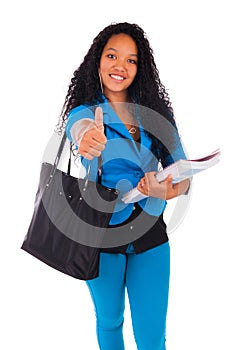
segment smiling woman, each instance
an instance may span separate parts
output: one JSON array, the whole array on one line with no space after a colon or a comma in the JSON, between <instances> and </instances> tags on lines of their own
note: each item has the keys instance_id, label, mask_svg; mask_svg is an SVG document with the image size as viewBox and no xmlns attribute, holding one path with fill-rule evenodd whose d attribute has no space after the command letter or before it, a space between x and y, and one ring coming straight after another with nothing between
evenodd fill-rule
<instances>
[{"instance_id":1,"label":"smiling woman","mask_svg":"<svg viewBox=\"0 0 233 350\"><path fill-rule=\"evenodd\" d=\"M61 117L60 131L65 130L69 139L81 156L82 165L88 171L92 159L92 178L97 181L97 157L101 156L101 183L108 188L117 188L120 193L109 222L106 236L111 233L114 241L113 245L104 245L100 247L100 256L99 277L86 281L96 309L98 342L101 350L124 350L123 328L125 297L126 288L128 293L135 339L138 349L148 349L165 350L165 337L169 282L170 262L170 248L165 224L163 220L163 213L166 206L165 195L172 185L170 179L166 179L151 196L135 203L124 204L121 199L125 192L146 180L152 171L158 171L159 162L165 167L181 158L186 159L177 130L169 98L161 82L150 45L143 30L137 24L120 23L108 26L98 34L79 68L75 71L69 87ZM123 232L124 243L118 239ZM183 189L175 195L184 193Z\"/></svg>"}]
</instances>

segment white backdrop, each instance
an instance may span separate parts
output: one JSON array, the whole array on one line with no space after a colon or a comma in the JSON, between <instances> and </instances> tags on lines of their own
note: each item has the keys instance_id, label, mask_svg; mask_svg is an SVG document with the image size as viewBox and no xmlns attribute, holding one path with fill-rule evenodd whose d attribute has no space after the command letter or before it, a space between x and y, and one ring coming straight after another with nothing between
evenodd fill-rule
<instances>
[{"instance_id":1,"label":"white backdrop","mask_svg":"<svg viewBox=\"0 0 233 350\"><path fill-rule=\"evenodd\" d=\"M230 1L153 1L153 9L149 0L141 2L123 1L83 1L66 0L14 1L10 0L1 3L0 15L1 49L1 173L1 276L0 302L1 332L0 347L5 350L19 349L30 350L68 349L97 350L94 310L85 283L66 276L49 268L19 249L31 219L34 199L38 183L40 164L44 150L52 134L61 109L72 73L78 67L97 33L112 22L128 21L137 23L144 28L153 47L160 76L170 95L181 135L190 158L202 157L220 146L222 152L221 163L204 173L197 175L193 182L192 200L182 223L170 236L172 267L167 336L167 350L233 349L232 333L232 261L231 236L232 232L231 211L232 204L228 204L232 196L232 160L231 155L232 139L230 122L232 118L232 51ZM125 335L126 349L135 350L128 303L125 318ZM167 221L173 204L168 204Z\"/></svg>"}]
</instances>

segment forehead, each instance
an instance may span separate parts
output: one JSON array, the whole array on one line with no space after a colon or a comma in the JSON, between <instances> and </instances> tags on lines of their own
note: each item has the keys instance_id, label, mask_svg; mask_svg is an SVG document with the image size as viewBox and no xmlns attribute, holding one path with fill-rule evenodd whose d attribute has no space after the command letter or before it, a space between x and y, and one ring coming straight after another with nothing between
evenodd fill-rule
<instances>
[{"instance_id":1,"label":"forehead","mask_svg":"<svg viewBox=\"0 0 233 350\"><path fill-rule=\"evenodd\" d=\"M122 33L118 34L115 34L110 37L104 48L104 50L107 50L111 48L120 51L124 51L137 54L138 51L136 43L132 37L126 34Z\"/></svg>"}]
</instances>

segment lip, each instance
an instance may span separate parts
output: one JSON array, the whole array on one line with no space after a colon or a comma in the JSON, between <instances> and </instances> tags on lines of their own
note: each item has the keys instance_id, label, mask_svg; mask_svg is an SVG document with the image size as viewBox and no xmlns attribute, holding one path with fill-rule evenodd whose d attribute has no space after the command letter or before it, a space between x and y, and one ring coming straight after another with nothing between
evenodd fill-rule
<instances>
[{"instance_id":1,"label":"lip","mask_svg":"<svg viewBox=\"0 0 233 350\"><path fill-rule=\"evenodd\" d=\"M111 79L118 83L119 83L123 82L126 78L123 76L119 74L110 73L109 76Z\"/></svg>"}]
</instances>

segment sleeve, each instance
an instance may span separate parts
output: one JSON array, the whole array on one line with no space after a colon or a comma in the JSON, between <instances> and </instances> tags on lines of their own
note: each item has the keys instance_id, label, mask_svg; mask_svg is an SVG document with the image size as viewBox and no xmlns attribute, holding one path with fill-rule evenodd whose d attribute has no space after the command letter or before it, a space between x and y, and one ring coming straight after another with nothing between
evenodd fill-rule
<instances>
[{"instance_id":1,"label":"sleeve","mask_svg":"<svg viewBox=\"0 0 233 350\"><path fill-rule=\"evenodd\" d=\"M187 159L187 157L185 153L181 138L179 134L178 129L176 124L172 125L174 126L169 126L168 131L165 137L164 138L166 141L165 147L163 150L162 154L161 161L163 168L164 168L172 164L181 159Z\"/></svg>"},{"instance_id":2,"label":"sleeve","mask_svg":"<svg viewBox=\"0 0 233 350\"><path fill-rule=\"evenodd\" d=\"M168 144L170 145L169 149L165 152L165 154L161 159L162 167L165 168L170 165L181 159L187 159L187 158L181 138L178 132L178 130L176 124L174 126L172 138L173 139L172 143ZM188 180L190 180L190 184L188 190L183 194L186 195L189 193L191 186L192 181L192 177Z\"/></svg>"},{"instance_id":3,"label":"sleeve","mask_svg":"<svg viewBox=\"0 0 233 350\"><path fill-rule=\"evenodd\" d=\"M82 105L71 110L69 114L68 113L68 118L66 126L66 132L67 136L70 141L75 143L80 140L83 134L93 125L94 121L94 115L91 109L86 106Z\"/></svg>"},{"instance_id":4,"label":"sleeve","mask_svg":"<svg viewBox=\"0 0 233 350\"><path fill-rule=\"evenodd\" d=\"M187 157L185 153L184 148L180 139L180 138L176 140L174 147L171 151L166 152L166 155L163 159L163 168L164 168L172 164L181 159L187 159Z\"/></svg>"}]
</instances>

